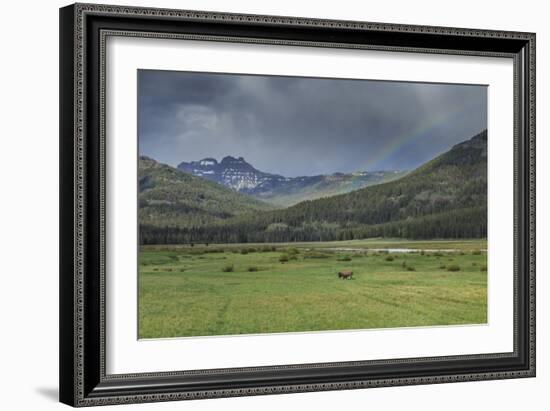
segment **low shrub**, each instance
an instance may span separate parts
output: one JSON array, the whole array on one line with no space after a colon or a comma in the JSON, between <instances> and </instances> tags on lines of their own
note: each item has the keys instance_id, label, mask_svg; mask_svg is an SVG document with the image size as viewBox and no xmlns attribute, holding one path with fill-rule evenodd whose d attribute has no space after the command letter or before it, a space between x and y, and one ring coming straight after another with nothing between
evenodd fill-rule
<instances>
[{"instance_id":1,"label":"low shrub","mask_svg":"<svg viewBox=\"0 0 550 411\"><path fill-rule=\"evenodd\" d=\"M234 265L232 264L228 264L230 265L227 265L222 268L222 272L233 272L234 270Z\"/></svg>"},{"instance_id":2,"label":"low shrub","mask_svg":"<svg viewBox=\"0 0 550 411\"><path fill-rule=\"evenodd\" d=\"M443 264L439 266L439 269L446 269L447 268L446 265Z\"/></svg>"},{"instance_id":3,"label":"low shrub","mask_svg":"<svg viewBox=\"0 0 550 411\"><path fill-rule=\"evenodd\" d=\"M350 256L346 255L342 255L344 256L339 256L337 257L337 261L350 261L352 260Z\"/></svg>"},{"instance_id":4,"label":"low shrub","mask_svg":"<svg viewBox=\"0 0 550 411\"><path fill-rule=\"evenodd\" d=\"M250 272L256 272L258 271L258 267L253 266L249 266L247 270Z\"/></svg>"},{"instance_id":5,"label":"low shrub","mask_svg":"<svg viewBox=\"0 0 550 411\"><path fill-rule=\"evenodd\" d=\"M460 271L460 267L459 266L455 264L452 264L447 267L447 271L453 272Z\"/></svg>"},{"instance_id":6,"label":"low shrub","mask_svg":"<svg viewBox=\"0 0 550 411\"><path fill-rule=\"evenodd\" d=\"M480 271L485 272L487 271L487 265L484 265L480 267Z\"/></svg>"},{"instance_id":7,"label":"low shrub","mask_svg":"<svg viewBox=\"0 0 550 411\"><path fill-rule=\"evenodd\" d=\"M246 249L241 249L240 252L242 255L245 255L249 253L250 252Z\"/></svg>"},{"instance_id":8,"label":"low shrub","mask_svg":"<svg viewBox=\"0 0 550 411\"><path fill-rule=\"evenodd\" d=\"M406 267L407 271L416 271L416 270L415 268L411 266L408 266Z\"/></svg>"},{"instance_id":9,"label":"low shrub","mask_svg":"<svg viewBox=\"0 0 550 411\"><path fill-rule=\"evenodd\" d=\"M279 262L284 263L284 262L288 262L289 260L289 256L285 254L284 254L279 257Z\"/></svg>"},{"instance_id":10,"label":"low shrub","mask_svg":"<svg viewBox=\"0 0 550 411\"><path fill-rule=\"evenodd\" d=\"M394 257L390 255L386 256L385 260L390 262L393 261L394 261Z\"/></svg>"},{"instance_id":11,"label":"low shrub","mask_svg":"<svg viewBox=\"0 0 550 411\"><path fill-rule=\"evenodd\" d=\"M472 250L472 255L481 255L481 250L474 250L473 252Z\"/></svg>"}]
</instances>

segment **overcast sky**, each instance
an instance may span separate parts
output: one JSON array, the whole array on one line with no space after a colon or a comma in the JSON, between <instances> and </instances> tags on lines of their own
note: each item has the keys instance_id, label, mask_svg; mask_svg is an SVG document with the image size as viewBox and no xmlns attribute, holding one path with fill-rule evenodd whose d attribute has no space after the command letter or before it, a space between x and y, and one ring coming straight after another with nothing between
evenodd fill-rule
<instances>
[{"instance_id":1,"label":"overcast sky","mask_svg":"<svg viewBox=\"0 0 550 411\"><path fill-rule=\"evenodd\" d=\"M138 76L139 154L149 156L161 162L175 166L181 162L213 157L219 160L226 155L241 156L259 170L290 176L325 174L340 172L413 169L460 142L487 128L487 88L483 86L378 81L242 75L140 70Z\"/></svg>"}]
</instances>

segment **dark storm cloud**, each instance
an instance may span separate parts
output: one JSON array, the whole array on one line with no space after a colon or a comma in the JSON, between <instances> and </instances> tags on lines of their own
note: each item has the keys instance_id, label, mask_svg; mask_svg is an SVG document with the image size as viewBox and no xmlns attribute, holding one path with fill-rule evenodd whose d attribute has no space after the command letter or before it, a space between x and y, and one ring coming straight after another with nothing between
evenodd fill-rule
<instances>
[{"instance_id":1,"label":"dark storm cloud","mask_svg":"<svg viewBox=\"0 0 550 411\"><path fill-rule=\"evenodd\" d=\"M219 159L227 155L242 156L258 169L290 176L388 169L412 169L484 129L487 123L487 90L485 86L304 78L155 71L139 71L139 153L175 166L180 162L212 157Z\"/></svg>"}]
</instances>

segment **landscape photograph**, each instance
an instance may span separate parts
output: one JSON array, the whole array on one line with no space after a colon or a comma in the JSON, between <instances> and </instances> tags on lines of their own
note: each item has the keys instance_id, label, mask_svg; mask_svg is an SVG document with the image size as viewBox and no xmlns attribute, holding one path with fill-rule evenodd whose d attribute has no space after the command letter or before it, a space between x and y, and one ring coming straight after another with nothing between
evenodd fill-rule
<instances>
[{"instance_id":1,"label":"landscape photograph","mask_svg":"<svg viewBox=\"0 0 550 411\"><path fill-rule=\"evenodd\" d=\"M138 222L139 241L138 334L139 339L379 329L384 328L470 325L487 324L487 87L482 85L151 70L138 70Z\"/></svg>"}]
</instances>

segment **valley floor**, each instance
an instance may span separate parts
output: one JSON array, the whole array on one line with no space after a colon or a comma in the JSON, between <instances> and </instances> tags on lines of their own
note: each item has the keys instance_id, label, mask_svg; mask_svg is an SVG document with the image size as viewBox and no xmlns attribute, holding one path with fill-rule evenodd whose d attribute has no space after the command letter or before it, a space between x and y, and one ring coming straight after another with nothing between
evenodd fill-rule
<instances>
[{"instance_id":1,"label":"valley floor","mask_svg":"<svg viewBox=\"0 0 550 411\"><path fill-rule=\"evenodd\" d=\"M277 244L252 244L145 246L141 248L139 282L139 338L180 337L377 328L469 324L482 324L487 322L487 245L485 240L450 240L416 241L379 239L335 242ZM353 270L353 280L339 279L337 273L346 270Z\"/></svg>"}]
</instances>

